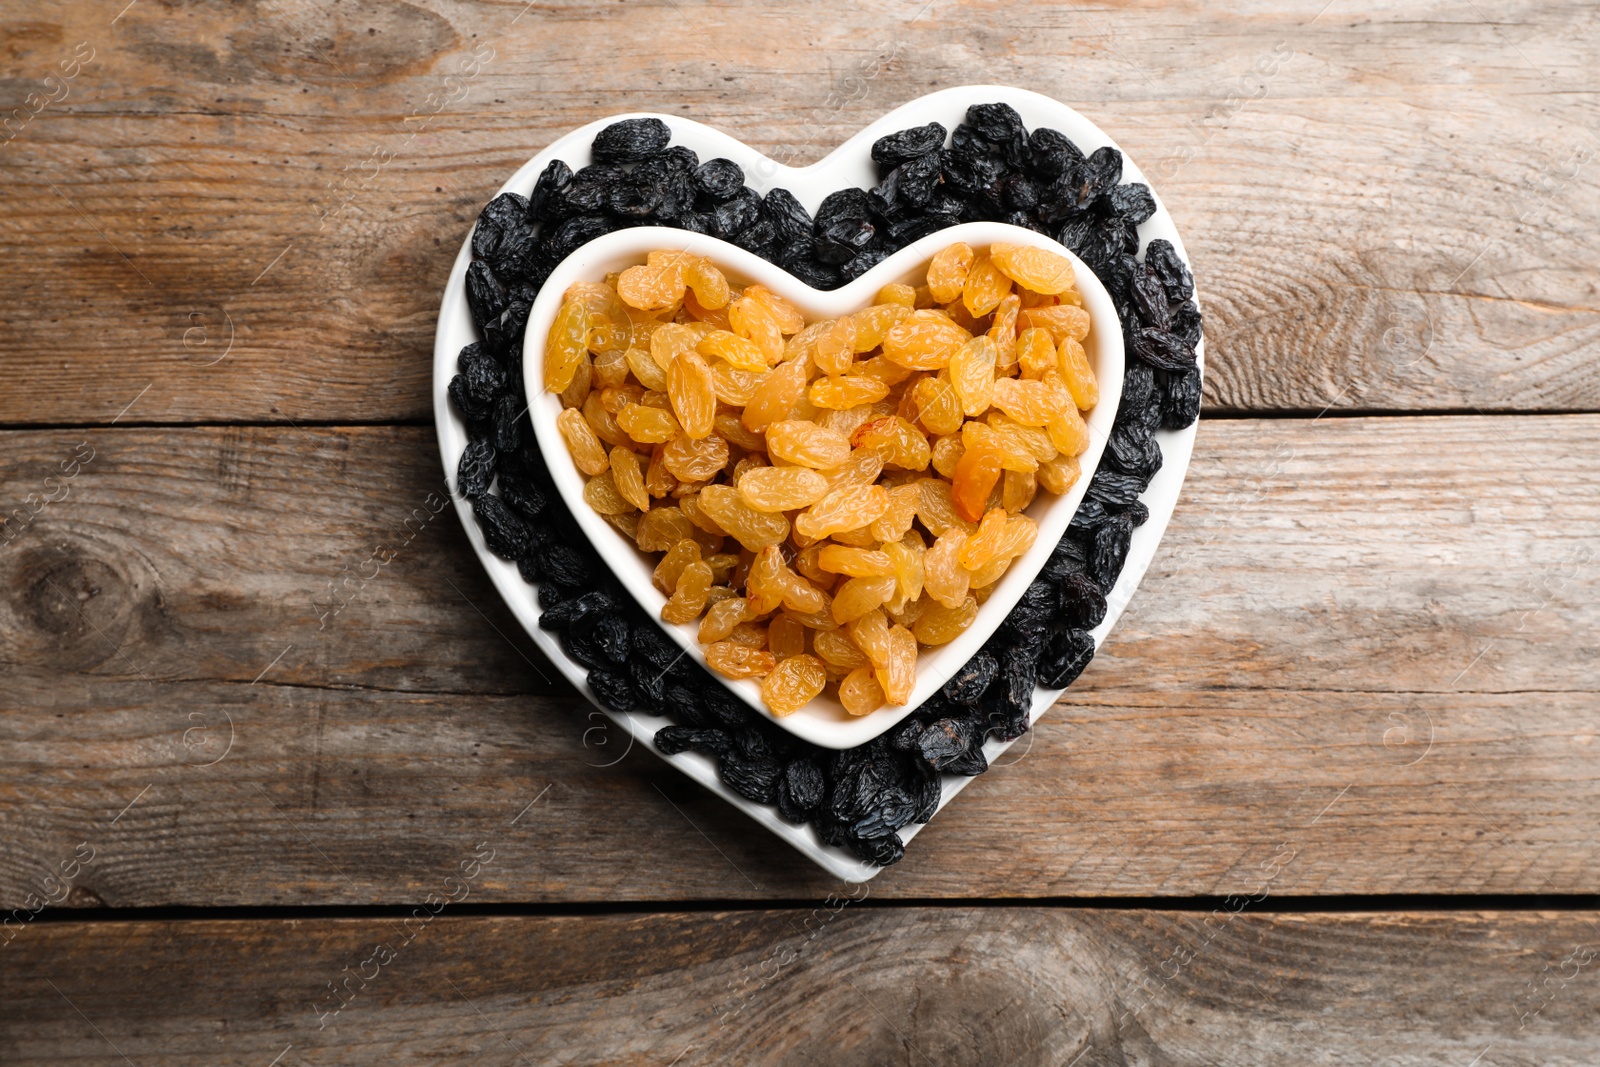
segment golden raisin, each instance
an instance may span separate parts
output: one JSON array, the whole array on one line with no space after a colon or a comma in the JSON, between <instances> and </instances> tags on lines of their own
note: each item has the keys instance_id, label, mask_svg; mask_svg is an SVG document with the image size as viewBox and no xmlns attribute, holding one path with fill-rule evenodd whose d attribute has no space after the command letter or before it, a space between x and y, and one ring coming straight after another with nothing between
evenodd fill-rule
<instances>
[{"instance_id":1,"label":"golden raisin","mask_svg":"<svg viewBox=\"0 0 1600 1067\"><path fill-rule=\"evenodd\" d=\"M963 305L972 316L981 317L993 311L1010 291L1012 282L993 264L990 256L984 255L977 258L969 271L961 293Z\"/></svg>"},{"instance_id":2,"label":"golden raisin","mask_svg":"<svg viewBox=\"0 0 1600 1067\"><path fill-rule=\"evenodd\" d=\"M728 443L721 435L713 433L697 440L687 436L675 437L664 445L661 453L663 466L675 478L684 482L697 482L710 480L726 466L729 456Z\"/></svg>"},{"instance_id":3,"label":"golden raisin","mask_svg":"<svg viewBox=\"0 0 1600 1067\"><path fill-rule=\"evenodd\" d=\"M661 616L663 621L674 624L687 622L697 618L704 609L713 580L712 572L709 566L701 560L686 566L678 580L674 591L662 609Z\"/></svg>"},{"instance_id":4,"label":"golden raisin","mask_svg":"<svg viewBox=\"0 0 1600 1067\"><path fill-rule=\"evenodd\" d=\"M810 385L809 398L819 408L846 409L880 400L888 395L890 385L877 377L865 375L854 375L849 377L822 377Z\"/></svg>"},{"instance_id":5,"label":"golden raisin","mask_svg":"<svg viewBox=\"0 0 1600 1067\"><path fill-rule=\"evenodd\" d=\"M737 679L762 676L771 672L777 665L775 657L769 652L758 648L751 648L726 640L713 643L705 647L705 657L708 666L728 678Z\"/></svg>"},{"instance_id":6,"label":"golden raisin","mask_svg":"<svg viewBox=\"0 0 1600 1067\"><path fill-rule=\"evenodd\" d=\"M693 538L694 526L678 506L655 507L640 518L635 535L636 544L642 550L648 552L664 552L680 541Z\"/></svg>"},{"instance_id":7,"label":"golden raisin","mask_svg":"<svg viewBox=\"0 0 1600 1067\"><path fill-rule=\"evenodd\" d=\"M944 305L961 297L971 267L976 257L974 251L964 243L958 242L944 248L932 257L926 273L927 287L932 300Z\"/></svg>"},{"instance_id":8,"label":"golden raisin","mask_svg":"<svg viewBox=\"0 0 1600 1067\"><path fill-rule=\"evenodd\" d=\"M589 311L581 302L569 300L560 307L548 332L544 356L544 384L547 391L560 393L570 384L580 362L586 359L589 324Z\"/></svg>"},{"instance_id":9,"label":"golden raisin","mask_svg":"<svg viewBox=\"0 0 1600 1067\"><path fill-rule=\"evenodd\" d=\"M806 508L818 500L827 492L828 482L822 475L805 467L762 467L746 471L738 480L737 486L740 498L748 507L761 512L781 512Z\"/></svg>"},{"instance_id":10,"label":"golden raisin","mask_svg":"<svg viewBox=\"0 0 1600 1067\"><path fill-rule=\"evenodd\" d=\"M770 455L797 465L822 470L834 468L845 462L851 454L851 441L840 434L808 421L798 420L786 420L771 423L766 430L767 449Z\"/></svg>"},{"instance_id":11,"label":"golden raisin","mask_svg":"<svg viewBox=\"0 0 1600 1067\"><path fill-rule=\"evenodd\" d=\"M819 539L840 531L854 530L869 524L881 516L888 506L887 490L875 484L864 488L850 484L832 490L819 501L801 513L795 520L795 530L808 538Z\"/></svg>"},{"instance_id":12,"label":"golden raisin","mask_svg":"<svg viewBox=\"0 0 1600 1067\"><path fill-rule=\"evenodd\" d=\"M1021 287L1044 295L1056 295L1073 287L1075 279L1073 265L1065 257L1043 248L995 243L989 248L989 258L995 268Z\"/></svg>"},{"instance_id":13,"label":"golden raisin","mask_svg":"<svg viewBox=\"0 0 1600 1067\"><path fill-rule=\"evenodd\" d=\"M839 684L839 698L846 711L853 716L863 716L875 711L884 704L885 696L870 667L863 665L853 669Z\"/></svg>"},{"instance_id":14,"label":"golden raisin","mask_svg":"<svg viewBox=\"0 0 1600 1067\"><path fill-rule=\"evenodd\" d=\"M696 439L704 438L712 432L717 401L711 369L696 352L681 354L674 362L667 375L667 391L673 411L686 436Z\"/></svg>"},{"instance_id":15,"label":"golden raisin","mask_svg":"<svg viewBox=\"0 0 1600 1067\"><path fill-rule=\"evenodd\" d=\"M565 442L576 466L586 475L597 475L605 471L609 465L607 452L593 429L577 410L565 409L558 416L556 421L557 429Z\"/></svg>"},{"instance_id":16,"label":"golden raisin","mask_svg":"<svg viewBox=\"0 0 1600 1067\"><path fill-rule=\"evenodd\" d=\"M1058 351L1058 361L1061 375L1076 407L1086 411L1092 409L1098 401L1098 383L1084 348L1078 340L1069 337L1061 342Z\"/></svg>"},{"instance_id":17,"label":"golden raisin","mask_svg":"<svg viewBox=\"0 0 1600 1067\"><path fill-rule=\"evenodd\" d=\"M768 628L767 645L777 659L781 661L789 657L804 654L806 644L806 628L802 622L790 615L781 614L773 618Z\"/></svg>"},{"instance_id":18,"label":"golden raisin","mask_svg":"<svg viewBox=\"0 0 1600 1067\"><path fill-rule=\"evenodd\" d=\"M945 644L955 639L971 625L978 613L978 604L973 596L967 596L958 607L952 608L939 604L923 611L912 627L913 633L919 643L926 646L935 646Z\"/></svg>"},{"instance_id":19,"label":"golden raisin","mask_svg":"<svg viewBox=\"0 0 1600 1067\"><path fill-rule=\"evenodd\" d=\"M609 458L614 484L619 494L635 508L641 511L649 511L650 499L646 488L639 458L636 453L619 446L612 449Z\"/></svg>"},{"instance_id":20,"label":"golden raisin","mask_svg":"<svg viewBox=\"0 0 1600 1067\"><path fill-rule=\"evenodd\" d=\"M827 682L826 671L821 661L810 655L800 654L781 659L760 684L763 700L773 715L781 717L792 713L821 693Z\"/></svg>"}]
</instances>

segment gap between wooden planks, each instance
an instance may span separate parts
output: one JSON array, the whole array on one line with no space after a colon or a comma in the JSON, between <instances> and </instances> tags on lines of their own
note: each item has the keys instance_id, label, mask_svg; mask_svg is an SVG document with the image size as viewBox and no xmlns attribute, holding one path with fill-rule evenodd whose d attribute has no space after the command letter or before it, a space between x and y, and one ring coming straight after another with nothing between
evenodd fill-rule
<instances>
[{"instance_id":1,"label":"gap between wooden planks","mask_svg":"<svg viewBox=\"0 0 1600 1067\"><path fill-rule=\"evenodd\" d=\"M26 929L6 951L0 974L0 1056L28 1064L349 1064L420 1062L699 1064L797 1063L1028 1064L1224 1063L1246 1067L1287 1063L1588 1064L1600 1035L1600 984L1595 980L1596 913L1403 912L1353 915L1256 915L1247 900L1209 913L851 906L855 890L804 910L556 918L452 918L361 920L60 923Z\"/></svg>"},{"instance_id":2,"label":"gap between wooden planks","mask_svg":"<svg viewBox=\"0 0 1600 1067\"><path fill-rule=\"evenodd\" d=\"M16 431L0 435L0 500L20 500L85 442L94 453L65 491L0 550L0 658L5 662L0 903L15 908L85 842L98 856L78 882L81 903L118 906L402 903L423 898L481 841L501 852L477 899L539 901L789 898L827 886L819 872L648 754L633 750L561 684L495 599L450 510L428 519L442 476L427 428ZM1166 541L1131 609L1080 683L1038 729L936 820L873 892L907 897L1156 896L1260 891L1268 869L1273 894L1592 892L1599 791L1593 745L1597 668L1593 546L1600 527L1600 416L1203 421L1194 467ZM380 545L400 546L391 563L370 566Z\"/></svg>"},{"instance_id":3,"label":"gap between wooden planks","mask_svg":"<svg viewBox=\"0 0 1600 1067\"><path fill-rule=\"evenodd\" d=\"M10 297L0 309L0 425L109 422L149 385L131 416L145 422L427 420L434 316L450 265L476 214L516 167L565 130L614 113L652 108L704 121L795 163L815 160L875 117L936 87L1002 81L1054 95L1095 119L1142 165L1173 212L1194 260L1207 315L1209 404L1233 412L1352 410L1597 410L1600 388L1592 371L1600 338L1592 265L1600 255L1600 187L1593 182L1589 66L1600 32L1591 6L1547 0L1519 3L1510 30L1416 0L1358 14L1268 4L1237 12L1205 7L1092 11L1067 3L1030 4L1022 37L1009 4L833 5L823 20L808 6L739 2L670 7L559 2L521 10L440 0L375 7L299 4L247 8L135 5L113 19L93 0L71 0L6 28L7 70L44 77L83 40L95 56L0 154L0 283Z\"/></svg>"}]
</instances>

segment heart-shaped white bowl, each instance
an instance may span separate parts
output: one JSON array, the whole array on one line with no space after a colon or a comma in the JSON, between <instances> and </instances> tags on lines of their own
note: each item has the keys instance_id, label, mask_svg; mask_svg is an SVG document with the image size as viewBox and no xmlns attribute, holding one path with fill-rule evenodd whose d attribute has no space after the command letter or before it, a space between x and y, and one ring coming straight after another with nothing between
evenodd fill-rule
<instances>
[{"instance_id":1,"label":"heart-shaped white bowl","mask_svg":"<svg viewBox=\"0 0 1600 1067\"><path fill-rule=\"evenodd\" d=\"M724 132L675 115L654 114L670 127L673 143L691 147L703 160L723 155L744 167L748 183L758 191L786 187L813 213L826 194L847 186L870 188L878 180L869 152L874 141L886 134L936 121L953 131L971 105L1001 101L1017 109L1029 130L1046 126L1067 135L1084 153L1119 145L1093 121L1062 102L1029 90L997 85L967 85L944 89L916 98L876 119L813 165L788 167ZM600 707L587 685L585 668L567 657L555 635L539 628L536 589L522 578L515 565L489 552L468 500L453 491L456 509L467 539L502 599L554 668L595 706L575 735L597 766L615 764L636 742L736 808L835 877L850 882L866 881L882 870L822 841L813 826L787 823L773 806L752 802L722 782L715 758L697 750L665 756L651 745L657 731L670 724L664 717L640 713L614 713ZM1116 624L1152 562L1179 498L1198 432L1198 425L1156 432L1164 463L1140 498L1149 510L1149 520L1134 530L1123 570L1107 598L1106 616L1091 633L1098 647ZM447 485L454 491L457 466L467 443L466 424L453 408L447 392L461 348L477 339L465 296L465 275L471 260L471 233L464 238L442 296L434 350L433 395L437 435ZM568 132L537 152L498 191L528 195L551 160L562 159L575 169L591 162L590 142L601 129L620 119L642 117L642 112L608 116ZM1189 262L1184 242L1155 188L1156 213L1137 228L1141 247L1157 237L1170 241L1185 264ZM938 809L950 803L975 778L945 775ZM1035 722L1063 695L1061 690L1036 689L1030 719ZM1017 742L990 740L982 746L986 759L994 766ZM1136 162L1124 153L1123 180L1149 184ZM1029 733L1005 766L1024 759L1034 735ZM908 846L925 824L912 824L899 832ZM605 724L611 721L626 738L621 744ZM1196 348L1198 364L1204 368L1204 339Z\"/></svg>"},{"instance_id":2,"label":"heart-shaped white bowl","mask_svg":"<svg viewBox=\"0 0 1600 1067\"><path fill-rule=\"evenodd\" d=\"M736 285L761 284L798 306L809 322L836 318L869 306L880 287L897 281L920 285L933 254L959 240L980 251L997 242L1038 247L1070 258L1076 271L1076 287L1092 320L1084 345L1099 382L1100 401L1085 417L1090 433L1090 447L1079 459L1082 474L1066 495L1057 496L1041 491L1025 513L1039 526L1034 546L1011 565L964 634L945 645L922 649L917 660L915 689L905 706L886 706L866 716L850 716L836 698L821 695L793 714L774 718L763 705L757 680L715 678L748 704L803 740L826 748L843 749L862 745L895 725L938 690L990 637L1032 582L1067 529L1101 457L1120 400L1124 366L1123 339L1113 300L1091 270L1064 246L1031 230L1001 223L978 222L943 229L904 247L844 286L827 292L813 289L782 268L736 246L713 237L660 227L624 229L596 238L563 260L543 285L530 311L523 346L527 400L534 430L556 486L590 542L651 619L658 619L666 598L651 582L656 559L644 553L581 499L586 478L574 465L555 423L562 409L558 396L543 389L545 340L570 284L600 281L609 273L644 262L648 253L659 249L682 250L710 258ZM657 622L689 654L705 662L695 622L675 625Z\"/></svg>"}]
</instances>

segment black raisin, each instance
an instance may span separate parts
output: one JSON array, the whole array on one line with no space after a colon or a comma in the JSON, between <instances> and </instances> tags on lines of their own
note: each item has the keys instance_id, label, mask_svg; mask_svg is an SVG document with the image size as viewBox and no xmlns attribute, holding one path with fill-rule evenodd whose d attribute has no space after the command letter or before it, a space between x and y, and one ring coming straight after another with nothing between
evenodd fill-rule
<instances>
[{"instance_id":1,"label":"black raisin","mask_svg":"<svg viewBox=\"0 0 1600 1067\"><path fill-rule=\"evenodd\" d=\"M1194 423L1200 415L1202 383L1199 366L1193 366L1179 374L1163 374L1162 379L1161 407L1162 427L1172 430L1182 429Z\"/></svg>"},{"instance_id":2,"label":"black raisin","mask_svg":"<svg viewBox=\"0 0 1600 1067\"><path fill-rule=\"evenodd\" d=\"M1135 357L1157 369L1181 372L1195 365L1196 359L1193 349L1181 338L1167 330L1145 327L1135 332L1133 339L1133 353Z\"/></svg>"},{"instance_id":3,"label":"black raisin","mask_svg":"<svg viewBox=\"0 0 1600 1067\"><path fill-rule=\"evenodd\" d=\"M675 725L670 725L657 730L652 742L665 755L675 755L691 749L716 753L726 752L730 746L728 735L721 730L697 728Z\"/></svg>"},{"instance_id":4,"label":"black raisin","mask_svg":"<svg viewBox=\"0 0 1600 1067\"><path fill-rule=\"evenodd\" d=\"M768 192L762 203L762 216L773 222L780 240L786 241L812 234L813 220L793 194L786 189L774 188Z\"/></svg>"},{"instance_id":5,"label":"black raisin","mask_svg":"<svg viewBox=\"0 0 1600 1067\"><path fill-rule=\"evenodd\" d=\"M1145 326L1165 330L1170 327L1171 315L1166 291L1159 279L1147 266L1143 266L1132 275L1130 289L1134 307L1140 322Z\"/></svg>"},{"instance_id":6,"label":"black raisin","mask_svg":"<svg viewBox=\"0 0 1600 1067\"><path fill-rule=\"evenodd\" d=\"M590 688L601 705L610 710L621 713L633 711L637 706L637 697L627 677L619 671L599 667L590 670L587 677Z\"/></svg>"},{"instance_id":7,"label":"black raisin","mask_svg":"<svg viewBox=\"0 0 1600 1067\"><path fill-rule=\"evenodd\" d=\"M1084 157L1075 144L1063 134L1056 130L1048 128L1038 128L1033 131L1029 138L1029 168L1038 176L1045 179L1053 179L1059 177L1071 167L1083 161Z\"/></svg>"},{"instance_id":8,"label":"black raisin","mask_svg":"<svg viewBox=\"0 0 1600 1067\"><path fill-rule=\"evenodd\" d=\"M573 173L570 168L564 161L558 159L550 162L537 180L529 201L529 213L535 219L541 222L553 221L555 216L550 211L561 193L573 179Z\"/></svg>"},{"instance_id":9,"label":"black raisin","mask_svg":"<svg viewBox=\"0 0 1600 1067\"><path fill-rule=\"evenodd\" d=\"M918 738L918 750L925 761L935 770L941 770L966 753L972 741L973 731L968 722L946 717L929 724Z\"/></svg>"},{"instance_id":10,"label":"black raisin","mask_svg":"<svg viewBox=\"0 0 1600 1067\"><path fill-rule=\"evenodd\" d=\"M500 484L500 496L507 504L526 518L538 518L548 505L548 499L543 489L531 479L508 477L502 472Z\"/></svg>"},{"instance_id":11,"label":"black raisin","mask_svg":"<svg viewBox=\"0 0 1600 1067\"><path fill-rule=\"evenodd\" d=\"M1201 315L1196 305L1191 300L1183 302L1172 314L1172 329L1192 348L1198 347L1203 336Z\"/></svg>"},{"instance_id":12,"label":"black raisin","mask_svg":"<svg viewBox=\"0 0 1600 1067\"><path fill-rule=\"evenodd\" d=\"M494 475L496 454L494 444L487 438L474 438L469 440L458 462L456 485L457 492L471 501L487 494Z\"/></svg>"},{"instance_id":13,"label":"black raisin","mask_svg":"<svg viewBox=\"0 0 1600 1067\"><path fill-rule=\"evenodd\" d=\"M898 834L892 833L882 837L863 839L848 835L844 842L857 857L878 866L890 866L899 862L904 856L904 844Z\"/></svg>"},{"instance_id":14,"label":"black raisin","mask_svg":"<svg viewBox=\"0 0 1600 1067\"><path fill-rule=\"evenodd\" d=\"M526 416L527 406L521 397L507 392L497 400L492 413L492 419L495 449L501 453L515 453L521 446L524 431L531 435L532 430Z\"/></svg>"},{"instance_id":15,"label":"black raisin","mask_svg":"<svg viewBox=\"0 0 1600 1067\"><path fill-rule=\"evenodd\" d=\"M498 556L513 561L519 559L531 549L531 538L527 527L523 521L497 497L485 494L472 499L473 511L481 526L487 547Z\"/></svg>"},{"instance_id":16,"label":"black raisin","mask_svg":"<svg viewBox=\"0 0 1600 1067\"><path fill-rule=\"evenodd\" d=\"M1060 621L1076 629L1091 630L1103 622L1107 609L1105 597L1093 580L1083 573L1073 573L1064 577L1060 583L1061 601Z\"/></svg>"},{"instance_id":17,"label":"black raisin","mask_svg":"<svg viewBox=\"0 0 1600 1067\"><path fill-rule=\"evenodd\" d=\"M670 130L661 119L650 117L623 120L612 124L600 131L593 140L591 150L595 160L624 163L639 162L655 157L665 149L670 139Z\"/></svg>"},{"instance_id":18,"label":"black raisin","mask_svg":"<svg viewBox=\"0 0 1600 1067\"><path fill-rule=\"evenodd\" d=\"M923 126L898 131L878 139L871 148L871 158L880 165L881 170L887 171L908 161L935 151L943 146L947 136L947 129L936 121Z\"/></svg>"},{"instance_id":19,"label":"black raisin","mask_svg":"<svg viewBox=\"0 0 1600 1067\"><path fill-rule=\"evenodd\" d=\"M506 309L508 299L506 291L486 262L474 261L468 268L466 276L466 291L469 308L475 326L481 331L489 323L499 318Z\"/></svg>"},{"instance_id":20,"label":"black raisin","mask_svg":"<svg viewBox=\"0 0 1600 1067\"><path fill-rule=\"evenodd\" d=\"M731 198L717 206L712 213L715 225L715 235L725 238L735 236L752 226L760 219L761 201L759 195L749 188L740 190Z\"/></svg>"},{"instance_id":21,"label":"black raisin","mask_svg":"<svg viewBox=\"0 0 1600 1067\"><path fill-rule=\"evenodd\" d=\"M944 684L943 691L951 700L961 704L975 705L998 674L999 664L995 657L986 651L979 650Z\"/></svg>"},{"instance_id":22,"label":"black raisin","mask_svg":"<svg viewBox=\"0 0 1600 1067\"><path fill-rule=\"evenodd\" d=\"M1117 421L1107 441L1104 459L1113 469L1148 480L1159 470L1162 464L1162 454L1147 423L1140 421Z\"/></svg>"},{"instance_id":23,"label":"black raisin","mask_svg":"<svg viewBox=\"0 0 1600 1067\"><path fill-rule=\"evenodd\" d=\"M738 794L757 803L770 804L776 801L782 767L776 759L769 756L753 758L748 758L730 751L720 758L718 769L721 780Z\"/></svg>"},{"instance_id":24,"label":"black raisin","mask_svg":"<svg viewBox=\"0 0 1600 1067\"><path fill-rule=\"evenodd\" d=\"M582 215L566 219L552 229L545 239L548 252L556 260L564 259L583 245L616 229L618 224L609 217L602 215Z\"/></svg>"},{"instance_id":25,"label":"black raisin","mask_svg":"<svg viewBox=\"0 0 1600 1067\"><path fill-rule=\"evenodd\" d=\"M566 544L555 543L543 547L544 559L543 564L545 572L551 582L575 588L585 586L590 581L591 569L588 562L580 552Z\"/></svg>"},{"instance_id":26,"label":"black raisin","mask_svg":"<svg viewBox=\"0 0 1600 1067\"><path fill-rule=\"evenodd\" d=\"M1156 203L1148 187L1141 183L1129 183L1115 186L1105 195L1111 210L1129 224L1136 226L1148 220L1156 212Z\"/></svg>"},{"instance_id":27,"label":"black raisin","mask_svg":"<svg viewBox=\"0 0 1600 1067\"><path fill-rule=\"evenodd\" d=\"M1095 645L1089 633L1080 629L1063 628L1054 632L1053 636L1039 665L1039 683L1050 689L1063 689L1069 687L1077 678L1093 657Z\"/></svg>"},{"instance_id":28,"label":"black raisin","mask_svg":"<svg viewBox=\"0 0 1600 1067\"><path fill-rule=\"evenodd\" d=\"M1005 103L976 104L967 109L967 123L986 141L995 147L1008 165L1018 168L1027 160L1029 146L1028 137L1020 116L1013 107Z\"/></svg>"},{"instance_id":29,"label":"black raisin","mask_svg":"<svg viewBox=\"0 0 1600 1067\"><path fill-rule=\"evenodd\" d=\"M1149 242L1145 252L1145 261L1154 271L1167 291L1169 302L1180 303L1193 297L1193 283L1192 276L1171 242L1161 237Z\"/></svg>"},{"instance_id":30,"label":"black raisin","mask_svg":"<svg viewBox=\"0 0 1600 1067\"><path fill-rule=\"evenodd\" d=\"M718 157L702 163L694 172L693 181L696 190L707 195L717 202L728 200L738 194L744 187L744 172L739 165L725 158Z\"/></svg>"},{"instance_id":31,"label":"black raisin","mask_svg":"<svg viewBox=\"0 0 1600 1067\"><path fill-rule=\"evenodd\" d=\"M826 787L826 780L819 765L811 758L802 757L790 761L784 768L778 784L777 804L781 816L792 823L804 823L814 815L824 799Z\"/></svg>"},{"instance_id":32,"label":"black raisin","mask_svg":"<svg viewBox=\"0 0 1600 1067\"><path fill-rule=\"evenodd\" d=\"M608 189L606 204L610 211L627 219L641 219L651 217L662 205L667 189L659 176L640 167L630 174L624 176Z\"/></svg>"},{"instance_id":33,"label":"black raisin","mask_svg":"<svg viewBox=\"0 0 1600 1067\"><path fill-rule=\"evenodd\" d=\"M1133 526L1131 517L1125 514L1109 516L1094 532L1090 547L1087 573L1105 595L1109 595L1126 561Z\"/></svg>"}]
</instances>

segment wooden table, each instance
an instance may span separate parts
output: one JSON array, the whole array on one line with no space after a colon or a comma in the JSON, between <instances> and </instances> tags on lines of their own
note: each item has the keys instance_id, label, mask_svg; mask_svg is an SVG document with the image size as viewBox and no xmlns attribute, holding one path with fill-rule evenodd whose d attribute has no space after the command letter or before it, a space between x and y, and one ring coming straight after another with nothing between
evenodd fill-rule
<instances>
[{"instance_id":1,"label":"wooden table","mask_svg":"<svg viewBox=\"0 0 1600 1067\"><path fill-rule=\"evenodd\" d=\"M668 0L664 3L199 3L8 0L0 9L7 142L0 150L0 508L0 907L0 1061L9 1064L701 1063L1577 1065L1600 1057L1597 555L1600 550L1600 202L1593 4L1532 0L1487 8L1471 0L1097 7L938 1L833 6ZM1188 242L1207 304L1208 404L1183 502L1133 607L1070 696L913 843L904 862L861 889L835 884L716 798L604 730L525 639L486 581L454 516L427 505L442 488L428 389L437 294L475 212L517 165L564 130L623 109L679 111L803 162L930 87L993 81L1038 88L1089 114L1153 174Z\"/></svg>"}]
</instances>

